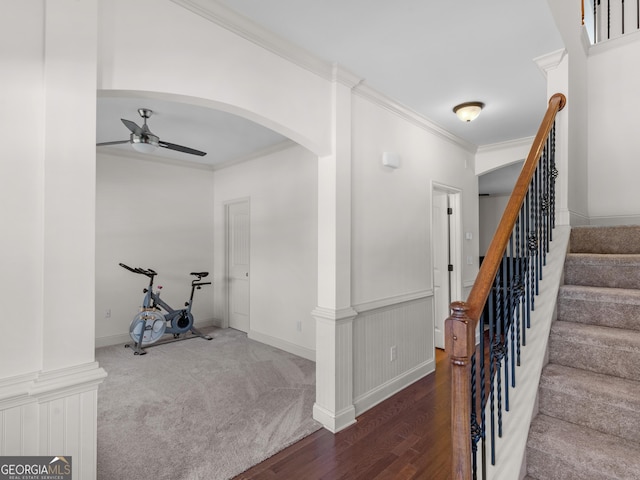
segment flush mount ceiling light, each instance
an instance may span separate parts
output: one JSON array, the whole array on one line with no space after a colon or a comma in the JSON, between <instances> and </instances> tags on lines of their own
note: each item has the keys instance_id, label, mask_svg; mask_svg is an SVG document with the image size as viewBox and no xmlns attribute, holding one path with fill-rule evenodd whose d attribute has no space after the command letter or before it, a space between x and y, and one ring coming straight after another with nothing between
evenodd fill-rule
<instances>
[{"instance_id":1,"label":"flush mount ceiling light","mask_svg":"<svg viewBox=\"0 0 640 480\"><path fill-rule=\"evenodd\" d=\"M481 111L484 107L484 103L480 102L467 102L458 105L453 108L453 112L457 115L460 120L464 122L469 122L475 119L479 115Z\"/></svg>"}]
</instances>

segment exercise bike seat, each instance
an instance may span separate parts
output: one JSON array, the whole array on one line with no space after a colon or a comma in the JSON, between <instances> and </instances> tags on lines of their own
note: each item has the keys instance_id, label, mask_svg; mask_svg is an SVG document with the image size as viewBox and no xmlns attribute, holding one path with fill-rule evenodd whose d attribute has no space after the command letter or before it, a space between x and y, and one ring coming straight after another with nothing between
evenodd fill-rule
<instances>
[{"instance_id":1,"label":"exercise bike seat","mask_svg":"<svg viewBox=\"0 0 640 480\"><path fill-rule=\"evenodd\" d=\"M192 272L189 274L203 278L207 277L209 274L209 272Z\"/></svg>"}]
</instances>

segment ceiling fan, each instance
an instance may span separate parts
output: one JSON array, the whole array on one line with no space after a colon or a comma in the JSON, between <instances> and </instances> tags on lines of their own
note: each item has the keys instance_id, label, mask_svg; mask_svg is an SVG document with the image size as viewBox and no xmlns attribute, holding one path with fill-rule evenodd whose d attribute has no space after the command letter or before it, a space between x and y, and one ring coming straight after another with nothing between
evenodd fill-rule
<instances>
[{"instance_id":1,"label":"ceiling fan","mask_svg":"<svg viewBox=\"0 0 640 480\"><path fill-rule=\"evenodd\" d=\"M103 146L130 143L135 150L144 153L152 153L157 147L161 147L177 151L194 155L203 156L207 153L198 150L183 146L163 141L157 136L151 132L147 124L147 119L149 119L153 113L151 109L141 108L137 111L143 119L143 123L142 127L138 126L135 122L125 119L120 119L123 123L131 132L129 140L125 140L108 142L97 143L97 146Z\"/></svg>"}]
</instances>

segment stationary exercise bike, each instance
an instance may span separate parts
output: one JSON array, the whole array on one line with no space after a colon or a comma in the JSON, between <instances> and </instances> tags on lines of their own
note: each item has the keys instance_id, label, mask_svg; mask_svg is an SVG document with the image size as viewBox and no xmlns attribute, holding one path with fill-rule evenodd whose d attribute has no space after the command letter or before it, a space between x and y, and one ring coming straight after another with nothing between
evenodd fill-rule
<instances>
[{"instance_id":1,"label":"stationary exercise bike","mask_svg":"<svg viewBox=\"0 0 640 480\"><path fill-rule=\"evenodd\" d=\"M189 300L183 309L175 310L160 298L161 286L157 286L157 291L153 291L154 278L158 273L151 269L133 268L119 262L120 266L134 273L144 275L149 278L149 286L143 290L144 294L141 311L135 316L130 326L130 336L134 342L132 346L128 344L124 346L134 348L134 355L143 355L147 353L142 347L152 346L165 334L173 334L173 341L199 337L208 340L212 340L211 336L202 333L194 327L194 318L191 311L195 290L212 283L200 281L208 276L209 272L191 272L196 278L191 283L191 292ZM194 336L185 336L190 331Z\"/></svg>"}]
</instances>

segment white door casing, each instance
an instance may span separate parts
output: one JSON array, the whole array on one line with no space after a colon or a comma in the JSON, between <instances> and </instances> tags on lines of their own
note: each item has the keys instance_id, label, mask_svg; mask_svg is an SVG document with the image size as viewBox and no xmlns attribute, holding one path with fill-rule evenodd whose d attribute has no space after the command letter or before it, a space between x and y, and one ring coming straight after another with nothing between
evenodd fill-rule
<instances>
[{"instance_id":1,"label":"white door casing","mask_svg":"<svg viewBox=\"0 0 640 480\"><path fill-rule=\"evenodd\" d=\"M226 204L226 254L227 276L227 301L228 323L229 327L248 333L250 326L250 231L250 207L248 199Z\"/></svg>"},{"instance_id":2,"label":"white door casing","mask_svg":"<svg viewBox=\"0 0 640 480\"><path fill-rule=\"evenodd\" d=\"M453 300L460 300L461 291L462 247L460 233L460 191L434 184L432 191L432 251L433 273L434 311L434 343L437 348L445 349L445 321L450 313L450 305ZM453 267L449 272L449 265Z\"/></svg>"}]
</instances>

